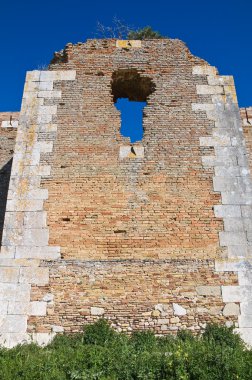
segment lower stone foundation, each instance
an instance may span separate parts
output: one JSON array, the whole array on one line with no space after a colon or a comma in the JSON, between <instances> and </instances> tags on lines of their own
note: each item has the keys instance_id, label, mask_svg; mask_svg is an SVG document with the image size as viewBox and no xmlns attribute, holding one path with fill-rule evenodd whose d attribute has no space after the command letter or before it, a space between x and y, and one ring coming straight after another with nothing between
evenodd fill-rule
<instances>
[{"instance_id":1,"label":"lower stone foundation","mask_svg":"<svg viewBox=\"0 0 252 380\"><path fill-rule=\"evenodd\" d=\"M44 262L40 265L49 268L50 277L48 285L42 286L32 286L31 293L32 302L47 301L47 316L30 316L28 320L28 332L32 333L75 332L81 331L84 324L93 322L102 316L110 321L113 327L119 331L130 332L134 330L152 329L158 334L175 333L179 330L186 328L194 332L204 329L207 323L219 323L236 326L239 304L231 303L225 304L222 299L222 291L226 286L237 285L237 276L233 273L222 272L216 273L214 267L214 260L161 260L157 261L141 260L95 261L69 261L59 260L54 262Z\"/></svg>"}]
</instances>

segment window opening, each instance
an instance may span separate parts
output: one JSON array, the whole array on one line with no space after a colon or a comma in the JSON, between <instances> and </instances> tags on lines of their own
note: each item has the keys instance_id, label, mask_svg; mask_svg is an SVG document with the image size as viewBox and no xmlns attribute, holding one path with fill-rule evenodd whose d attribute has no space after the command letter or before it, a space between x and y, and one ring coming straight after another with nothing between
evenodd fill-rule
<instances>
[{"instance_id":1,"label":"window opening","mask_svg":"<svg viewBox=\"0 0 252 380\"><path fill-rule=\"evenodd\" d=\"M119 70L115 72L112 77L112 93L114 102L116 107L121 113L121 127L120 131L123 136L130 137L131 144L142 139L144 131L143 128L143 122L144 108L147 103L147 99L150 94L154 92L155 87L151 79L144 76L140 76L136 69L131 69L129 70Z\"/></svg>"},{"instance_id":2,"label":"window opening","mask_svg":"<svg viewBox=\"0 0 252 380\"><path fill-rule=\"evenodd\" d=\"M146 105L146 102L141 102L131 101L127 98L119 98L115 104L116 108L121 112L121 127L120 131L122 135L126 137L130 137L130 141L133 143L136 141L142 140L143 136L143 109Z\"/></svg>"}]
</instances>

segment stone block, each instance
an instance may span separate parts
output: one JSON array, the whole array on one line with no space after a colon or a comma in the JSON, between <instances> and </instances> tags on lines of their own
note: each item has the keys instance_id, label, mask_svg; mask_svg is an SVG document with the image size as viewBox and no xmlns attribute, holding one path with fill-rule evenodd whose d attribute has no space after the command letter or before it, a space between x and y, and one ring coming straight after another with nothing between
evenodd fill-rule
<instances>
[{"instance_id":1,"label":"stone block","mask_svg":"<svg viewBox=\"0 0 252 380\"><path fill-rule=\"evenodd\" d=\"M18 126L18 121L16 120L11 121L11 122L10 124L10 120L6 121L2 121L1 126L3 128L17 128Z\"/></svg>"},{"instance_id":2,"label":"stone block","mask_svg":"<svg viewBox=\"0 0 252 380\"><path fill-rule=\"evenodd\" d=\"M56 325L52 325L51 327L53 332L56 333L63 333L64 331L64 327Z\"/></svg>"},{"instance_id":3,"label":"stone block","mask_svg":"<svg viewBox=\"0 0 252 380\"><path fill-rule=\"evenodd\" d=\"M40 346L45 346L47 345L52 341L56 334L54 333L33 333L32 336L32 341Z\"/></svg>"},{"instance_id":4,"label":"stone block","mask_svg":"<svg viewBox=\"0 0 252 380\"><path fill-rule=\"evenodd\" d=\"M22 233L22 229L15 228L13 229L7 229L7 228L3 230L2 239L2 244L6 246L15 246L19 244L22 244L23 238Z\"/></svg>"},{"instance_id":5,"label":"stone block","mask_svg":"<svg viewBox=\"0 0 252 380\"><path fill-rule=\"evenodd\" d=\"M209 286L205 285L207 286L197 286L196 289L197 294L201 296L213 296L217 297L221 295L221 287L219 286Z\"/></svg>"},{"instance_id":6,"label":"stone block","mask_svg":"<svg viewBox=\"0 0 252 380\"><path fill-rule=\"evenodd\" d=\"M12 192L9 192L10 196L10 198L8 196L8 199L14 199L19 200L19 199L28 200L44 200L48 199L48 190L46 189L27 189L27 191L22 194L12 194Z\"/></svg>"},{"instance_id":7,"label":"stone block","mask_svg":"<svg viewBox=\"0 0 252 380\"><path fill-rule=\"evenodd\" d=\"M29 301L30 296L30 292L31 286L28 284L16 284L4 283L0 283L0 301L13 301L17 300L20 302L27 302L28 299ZM31 271L30 267L29 270Z\"/></svg>"},{"instance_id":8,"label":"stone block","mask_svg":"<svg viewBox=\"0 0 252 380\"><path fill-rule=\"evenodd\" d=\"M47 115L51 114L52 115L56 115L57 113L57 105L51 105L47 106L43 105L38 108L37 113L39 115Z\"/></svg>"},{"instance_id":9,"label":"stone block","mask_svg":"<svg viewBox=\"0 0 252 380\"><path fill-rule=\"evenodd\" d=\"M34 301L30 303L29 310L28 314L32 316L44 316L46 315L47 303L48 302L38 301Z\"/></svg>"},{"instance_id":10,"label":"stone block","mask_svg":"<svg viewBox=\"0 0 252 380\"><path fill-rule=\"evenodd\" d=\"M178 304L174 303L173 304L173 310L175 317L176 315L178 316L182 316L187 314L187 312L185 308Z\"/></svg>"},{"instance_id":11,"label":"stone block","mask_svg":"<svg viewBox=\"0 0 252 380\"><path fill-rule=\"evenodd\" d=\"M238 304L232 303L227 303L224 308L223 311L223 315L226 316L235 316L240 314L240 308Z\"/></svg>"},{"instance_id":12,"label":"stone block","mask_svg":"<svg viewBox=\"0 0 252 380\"><path fill-rule=\"evenodd\" d=\"M10 349L14 347L19 344L21 344L30 343L31 341L29 334L23 333L5 333L0 335L0 345L2 346Z\"/></svg>"},{"instance_id":13,"label":"stone block","mask_svg":"<svg viewBox=\"0 0 252 380\"><path fill-rule=\"evenodd\" d=\"M27 317L23 315L5 315L7 316L0 317L0 334L3 333L25 333L27 329Z\"/></svg>"},{"instance_id":14,"label":"stone block","mask_svg":"<svg viewBox=\"0 0 252 380\"><path fill-rule=\"evenodd\" d=\"M166 324L166 325L169 324L169 319L165 318L161 318L157 320L157 324L161 325Z\"/></svg>"},{"instance_id":15,"label":"stone block","mask_svg":"<svg viewBox=\"0 0 252 380\"><path fill-rule=\"evenodd\" d=\"M24 89L24 94L28 92L32 92L36 93L38 90L39 86L39 82L35 82L29 81L27 82L25 82ZM36 95L35 96L36 98Z\"/></svg>"},{"instance_id":16,"label":"stone block","mask_svg":"<svg viewBox=\"0 0 252 380\"><path fill-rule=\"evenodd\" d=\"M215 107L213 104L209 103L210 104L206 103L192 103L192 110L195 111L212 111L216 108Z\"/></svg>"},{"instance_id":17,"label":"stone block","mask_svg":"<svg viewBox=\"0 0 252 380\"><path fill-rule=\"evenodd\" d=\"M202 163L203 167L211 167L215 166L216 162L216 157L214 156L203 156L202 159Z\"/></svg>"},{"instance_id":18,"label":"stone block","mask_svg":"<svg viewBox=\"0 0 252 380\"><path fill-rule=\"evenodd\" d=\"M213 76L217 75L217 71L216 67L215 67L208 65L194 65L192 71L193 75L209 75Z\"/></svg>"},{"instance_id":19,"label":"stone block","mask_svg":"<svg viewBox=\"0 0 252 380\"><path fill-rule=\"evenodd\" d=\"M38 173L39 175L44 176L50 176L51 172L51 166L49 165L41 165L39 168Z\"/></svg>"},{"instance_id":20,"label":"stone block","mask_svg":"<svg viewBox=\"0 0 252 380\"><path fill-rule=\"evenodd\" d=\"M48 246L49 237L49 233L47 228L42 229L40 228L31 228L27 229L23 229L23 235L22 244L16 244L22 246L26 246L41 247Z\"/></svg>"},{"instance_id":21,"label":"stone block","mask_svg":"<svg viewBox=\"0 0 252 380\"><path fill-rule=\"evenodd\" d=\"M43 82L65 80L75 80L76 76L76 71L74 70L64 70L60 71L42 71L40 77L40 81Z\"/></svg>"},{"instance_id":22,"label":"stone block","mask_svg":"<svg viewBox=\"0 0 252 380\"><path fill-rule=\"evenodd\" d=\"M104 315L105 311L104 308L100 307L91 307L90 311L91 315L97 316L101 316Z\"/></svg>"},{"instance_id":23,"label":"stone block","mask_svg":"<svg viewBox=\"0 0 252 380\"><path fill-rule=\"evenodd\" d=\"M239 327L242 328L252 328L252 315L240 315L238 318Z\"/></svg>"},{"instance_id":24,"label":"stone block","mask_svg":"<svg viewBox=\"0 0 252 380\"><path fill-rule=\"evenodd\" d=\"M248 192L244 193L240 192L222 192L221 197L222 195L222 202L223 204L236 205L252 205L252 192Z\"/></svg>"},{"instance_id":25,"label":"stone block","mask_svg":"<svg viewBox=\"0 0 252 380\"><path fill-rule=\"evenodd\" d=\"M217 176L219 177L213 177L213 181L214 191L226 192L229 191L241 191L242 189L239 181L237 177L223 177Z\"/></svg>"},{"instance_id":26,"label":"stone block","mask_svg":"<svg viewBox=\"0 0 252 380\"><path fill-rule=\"evenodd\" d=\"M26 74L26 82L35 82L39 81L41 71L37 70L32 70L34 71L27 71Z\"/></svg>"},{"instance_id":27,"label":"stone block","mask_svg":"<svg viewBox=\"0 0 252 380\"><path fill-rule=\"evenodd\" d=\"M224 246L235 245L235 246L242 245L246 245L247 238L246 237L246 233L244 232L229 232L221 231L220 233L219 231L220 246Z\"/></svg>"},{"instance_id":28,"label":"stone block","mask_svg":"<svg viewBox=\"0 0 252 380\"><path fill-rule=\"evenodd\" d=\"M37 141L34 146L34 149L36 149L41 153L48 153L52 152L53 148L53 142L51 141Z\"/></svg>"},{"instance_id":29,"label":"stone block","mask_svg":"<svg viewBox=\"0 0 252 380\"><path fill-rule=\"evenodd\" d=\"M61 98L62 94L61 91L38 91L38 95L36 95L40 98L50 98L48 99L55 98ZM46 82L40 82L43 83L48 83Z\"/></svg>"},{"instance_id":30,"label":"stone block","mask_svg":"<svg viewBox=\"0 0 252 380\"><path fill-rule=\"evenodd\" d=\"M242 205L241 208L241 212L243 217L248 218L252 218L252 206L248 205Z\"/></svg>"},{"instance_id":31,"label":"stone block","mask_svg":"<svg viewBox=\"0 0 252 380\"><path fill-rule=\"evenodd\" d=\"M252 315L252 301L243 301L245 302L241 302L240 305L241 315Z\"/></svg>"},{"instance_id":32,"label":"stone block","mask_svg":"<svg viewBox=\"0 0 252 380\"><path fill-rule=\"evenodd\" d=\"M46 133L56 132L57 130L57 124L40 124L39 127L39 131L42 132L48 132Z\"/></svg>"},{"instance_id":33,"label":"stone block","mask_svg":"<svg viewBox=\"0 0 252 380\"><path fill-rule=\"evenodd\" d=\"M239 334L243 341L250 347L252 346L252 328L238 328L233 331L238 334Z\"/></svg>"},{"instance_id":34,"label":"stone block","mask_svg":"<svg viewBox=\"0 0 252 380\"><path fill-rule=\"evenodd\" d=\"M247 245L236 245L238 246L232 245L234 246L228 246L228 257L232 259L243 259L249 257L252 253L252 251L250 255ZM252 256L251 257L252 259Z\"/></svg>"},{"instance_id":35,"label":"stone block","mask_svg":"<svg viewBox=\"0 0 252 380\"><path fill-rule=\"evenodd\" d=\"M1 259L0 257L0 267L4 266L8 266L13 267L18 266L31 267L35 267L39 266L40 260L34 259Z\"/></svg>"},{"instance_id":36,"label":"stone block","mask_svg":"<svg viewBox=\"0 0 252 380\"><path fill-rule=\"evenodd\" d=\"M224 218L224 230L227 232L244 232L244 229L243 220L240 216L240 218Z\"/></svg>"},{"instance_id":37,"label":"stone block","mask_svg":"<svg viewBox=\"0 0 252 380\"><path fill-rule=\"evenodd\" d=\"M7 315L8 303L7 299L6 301L4 301L0 300L0 316Z\"/></svg>"},{"instance_id":38,"label":"stone block","mask_svg":"<svg viewBox=\"0 0 252 380\"><path fill-rule=\"evenodd\" d=\"M47 227L46 219L47 217L47 213L44 211L41 211L37 212L25 212L24 215L23 223L26 229L27 228L43 228Z\"/></svg>"},{"instance_id":39,"label":"stone block","mask_svg":"<svg viewBox=\"0 0 252 380\"><path fill-rule=\"evenodd\" d=\"M18 282L19 274L19 268L11 267L0 267L0 282L3 283L16 283Z\"/></svg>"},{"instance_id":40,"label":"stone block","mask_svg":"<svg viewBox=\"0 0 252 380\"><path fill-rule=\"evenodd\" d=\"M20 268L20 277L19 282L22 284L29 284L44 285L48 284L49 280L49 268L40 268L42 267L34 268L32 270L28 267L23 267L25 268Z\"/></svg>"},{"instance_id":41,"label":"stone block","mask_svg":"<svg viewBox=\"0 0 252 380\"><path fill-rule=\"evenodd\" d=\"M201 137L199 138L200 142L200 146L204 147L205 146L214 146L212 147L219 146L231 146L231 142L230 137L219 137L215 136L217 137Z\"/></svg>"},{"instance_id":42,"label":"stone block","mask_svg":"<svg viewBox=\"0 0 252 380\"><path fill-rule=\"evenodd\" d=\"M237 205L215 205L214 208L214 213L216 217L221 218L237 218L241 217L241 207Z\"/></svg>"},{"instance_id":43,"label":"stone block","mask_svg":"<svg viewBox=\"0 0 252 380\"><path fill-rule=\"evenodd\" d=\"M141 48L142 44L142 41L140 40L116 40L116 47L119 48L127 49L136 48Z\"/></svg>"},{"instance_id":44,"label":"stone block","mask_svg":"<svg viewBox=\"0 0 252 380\"><path fill-rule=\"evenodd\" d=\"M248 270L239 271L238 274L239 285L244 286L242 285L248 286L252 285L252 272L249 268Z\"/></svg>"},{"instance_id":45,"label":"stone block","mask_svg":"<svg viewBox=\"0 0 252 380\"><path fill-rule=\"evenodd\" d=\"M34 258L32 259L51 260L55 260L60 258L60 247L54 246L46 246L42 247L30 246L17 246L16 249L15 257L18 259L27 259Z\"/></svg>"},{"instance_id":46,"label":"stone block","mask_svg":"<svg viewBox=\"0 0 252 380\"><path fill-rule=\"evenodd\" d=\"M8 200L6 208L6 211L18 211L16 212L25 211L43 211L43 200L17 200L11 199L13 200Z\"/></svg>"},{"instance_id":47,"label":"stone block","mask_svg":"<svg viewBox=\"0 0 252 380\"><path fill-rule=\"evenodd\" d=\"M38 124L46 124L51 123L53 119L52 118L52 114L41 114L39 115L38 115L36 119Z\"/></svg>"},{"instance_id":48,"label":"stone block","mask_svg":"<svg viewBox=\"0 0 252 380\"><path fill-rule=\"evenodd\" d=\"M244 302L252 301L252 292L251 294L252 289L252 285L248 286L222 286L222 290L223 302L227 303L230 302Z\"/></svg>"},{"instance_id":49,"label":"stone block","mask_svg":"<svg viewBox=\"0 0 252 380\"><path fill-rule=\"evenodd\" d=\"M44 82L39 82L38 92L38 96L40 92L52 92L53 90L53 81L47 81L49 82L43 81Z\"/></svg>"},{"instance_id":50,"label":"stone block","mask_svg":"<svg viewBox=\"0 0 252 380\"><path fill-rule=\"evenodd\" d=\"M220 76L210 75L207 77L208 83L209 85L214 86L219 86L234 85L234 80L232 76Z\"/></svg>"},{"instance_id":51,"label":"stone block","mask_svg":"<svg viewBox=\"0 0 252 380\"><path fill-rule=\"evenodd\" d=\"M4 246L2 245L0 249L0 258L3 259L13 259L15 256L15 250L16 252L15 246Z\"/></svg>"},{"instance_id":52,"label":"stone block","mask_svg":"<svg viewBox=\"0 0 252 380\"><path fill-rule=\"evenodd\" d=\"M132 146L128 145L124 146L120 146L120 148L119 155L120 159L129 158L143 158L144 156L144 147L138 146L133 146L133 152L132 150Z\"/></svg>"},{"instance_id":53,"label":"stone block","mask_svg":"<svg viewBox=\"0 0 252 380\"><path fill-rule=\"evenodd\" d=\"M45 296L43 297L43 301L48 302L46 303L50 303L53 302L54 298L54 295L50 293L49 293L45 294Z\"/></svg>"},{"instance_id":54,"label":"stone block","mask_svg":"<svg viewBox=\"0 0 252 380\"><path fill-rule=\"evenodd\" d=\"M196 84L197 94L202 95L211 95L220 94L224 94L224 91L223 86L219 86L201 85L197 85Z\"/></svg>"},{"instance_id":55,"label":"stone block","mask_svg":"<svg viewBox=\"0 0 252 380\"><path fill-rule=\"evenodd\" d=\"M28 298L26 302L18 302L18 300L16 301L9 301L8 308L8 314L15 315L27 315L29 310L29 301Z\"/></svg>"}]
</instances>

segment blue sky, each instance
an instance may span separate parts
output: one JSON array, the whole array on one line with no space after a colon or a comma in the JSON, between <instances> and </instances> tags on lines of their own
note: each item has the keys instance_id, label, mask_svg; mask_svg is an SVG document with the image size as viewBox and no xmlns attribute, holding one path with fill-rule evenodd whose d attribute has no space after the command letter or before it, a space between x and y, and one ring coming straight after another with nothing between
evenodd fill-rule
<instances>
[{"instance_id":1,"label":"blue sky","mask_svg":"<svg viewBox=\"0 0 252 380\"><path fill-rule=\"evenodd\" d=\"M14 111L20 109L23 86L26 71L36 69L49 63L54 51L62 49L66 43L82 41L95 36L97 20L106 25L110 25L114 16L135 27L150 25L164 35L184 40L192 52L218 67L220 73L224 75L234 75L240 106L252 106L252 0L213 0L209 1L199 0L162 0L148 1L138 0L123 2L113 1L49 0L38 1L24 0L2 0L0 7L0 36L1 48L0 71L0 111Z\"/></svg>"}]
</instances>

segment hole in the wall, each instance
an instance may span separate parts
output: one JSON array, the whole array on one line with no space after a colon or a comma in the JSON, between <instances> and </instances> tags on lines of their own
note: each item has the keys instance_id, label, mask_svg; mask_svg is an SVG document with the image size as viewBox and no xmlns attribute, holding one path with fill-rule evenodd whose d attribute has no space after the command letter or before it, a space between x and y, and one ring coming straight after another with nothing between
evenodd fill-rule
<instances>
[{"instance_id":1,"label":"hole in the wall","mask_svg":"<svg viewBox=\"0 0 252 380\"><path fill-rule=\"evenodd\" d=\"M132 143L141 140L144 132L143 127L143 110L147 103L149 95L153 93L155 89L155 85L150 78L144 76L140 76L136 69L130 69L128 70L119 70L113 73L112 80L112 90L113 100L117 109L121 112L121 134L126 137L129 137Z\"/></svg>"}]
</instances>

